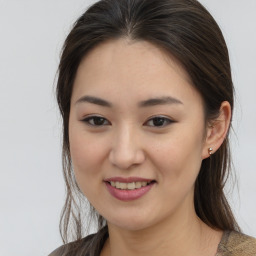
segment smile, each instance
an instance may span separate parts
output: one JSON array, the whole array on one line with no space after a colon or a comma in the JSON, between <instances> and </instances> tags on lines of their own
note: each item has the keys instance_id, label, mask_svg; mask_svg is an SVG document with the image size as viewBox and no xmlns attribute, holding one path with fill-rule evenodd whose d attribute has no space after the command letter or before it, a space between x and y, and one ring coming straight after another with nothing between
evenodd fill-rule
<instances>
[{"instance_id":1,"label":"smile","mask_svg":"<svg viewBox=\"0 0 256 256\"><path fill-rule=\"evenodd\" d=\"M150 191L152 187L156 184L156 181L147 179L131 177L129 178L124 178L118 177L116 178L112 178L105 180L104 180L107 189L110 194L117 199L123 201L129 201L138 199L142 197Z\"/></svg>"},{"instance_id":2,"label":"smile","mask_svg":"<svg viewBox=\"0 0 256 256\"><path fill-rule=\"evenodd\" d=\"M131 190L138 189L142 187L144 187L150 184L152 182L145 182L147 181L139 182L141 181L127 183L121 182L110 181L109 184L113 187L118 188L116 189L127 190Z\"/></svg>"}]
</instances>

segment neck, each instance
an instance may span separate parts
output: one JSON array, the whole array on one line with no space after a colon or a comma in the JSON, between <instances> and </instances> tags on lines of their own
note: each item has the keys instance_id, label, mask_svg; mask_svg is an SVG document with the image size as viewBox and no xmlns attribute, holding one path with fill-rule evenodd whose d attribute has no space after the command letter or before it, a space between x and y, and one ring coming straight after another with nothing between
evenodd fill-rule
<instances>
[{"instance_id":1,"label":"neck","mask_svg":"<svg viewBox=\"0 0 256 256\"><path fill-rule=\"evenodd\" d=\"M105 245L101 256L115 256L124 255L129 256L133 255L140 256L151 256L156 255L160 256L165 255L180 256L195 255L200 256L207 255L214 256L217 250L218 245L221 239L222 232L213 230L202 222L196 215L195 212L174 216L152 226L139 230L127 230L108 223L109 234L109 238Z\"/></svg>"}]
</instances>

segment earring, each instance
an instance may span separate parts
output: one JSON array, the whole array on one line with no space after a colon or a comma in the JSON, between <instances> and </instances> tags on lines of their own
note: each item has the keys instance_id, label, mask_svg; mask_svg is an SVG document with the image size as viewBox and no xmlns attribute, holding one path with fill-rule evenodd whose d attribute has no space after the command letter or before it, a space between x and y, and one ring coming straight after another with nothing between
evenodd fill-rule
<instances>
[{"instance_id":1,"label":"earring","mask_svg":"<svg viewBox=\"0 0 256 256\"><path fill-rule=\"evenodd\" d=\"M212 155L213 153L213 148L210 147L209 149L208 147L208 151L209 155Z\"/></svg>"}]
</instances>

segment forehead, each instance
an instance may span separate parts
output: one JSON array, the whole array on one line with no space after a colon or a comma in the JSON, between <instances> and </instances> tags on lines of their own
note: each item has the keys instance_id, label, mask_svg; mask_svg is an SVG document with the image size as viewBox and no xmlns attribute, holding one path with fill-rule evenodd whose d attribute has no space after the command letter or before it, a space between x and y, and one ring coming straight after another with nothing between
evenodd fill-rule
<instances>
[{"instance_id":1,"label":"forehead","mask_svg":"<svg viewBox=\"0 0 256 256\"><path fill-rule=\"evenodd\" d=\"M177 94L174 96L179 96L179 94L198 94L192 84L189 76L176 59L165 51L146 41L131 41L127 39L119 39L117 40L110 40L97 46L88 53L83 59L78 68L74 85L72 98L76 98L83 94L96 94L100 96L107 96L120 97L123 95L126 97L144 97L160 96L166 93Z\"/></svg>"}]
</instances>

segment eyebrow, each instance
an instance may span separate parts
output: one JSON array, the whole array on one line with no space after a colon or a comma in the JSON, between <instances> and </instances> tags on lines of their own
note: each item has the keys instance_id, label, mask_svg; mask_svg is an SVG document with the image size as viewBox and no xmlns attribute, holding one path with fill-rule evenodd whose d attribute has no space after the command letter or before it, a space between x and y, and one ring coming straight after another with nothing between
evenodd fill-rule
<instances>
[{"instance_id":1,"label":"eyebrow","mask_svg":"<svg viewBox=\"0 0 256 256\"><path fill-rule=\"evenodd\" d=\"M174 104L184 104L180 100L170 96L164 96L166 97L161 97L153 98L143 101L139 102L138 105L140 107L147 107L159 105ZM113 105L109 102L103 99L97 97L91 96L84 96L77 100L75 104L83 103L87 103L86 102L102 106L107 107L112 107Z\"/></svg>"},{"instance_id":2,"label":"eyebrow","mask_svg":"<svg viewBox=\"0 0 256 256\"><path fill-rule=\"evenodd\" d=\"M167 96L165 97L153 98L140 102L139 105L141 107L146 107L158 105L175 104L184 104L180 100L173 97Z\"/></svg>"},{"instance_id":3,"label":"eyebrow","mask_svg":"<svg viewBox=\"0 0 256 256\"><path fill-rule=\"evenodd\" d=\"M112 104L107 101L97 97L91 96L85 96L81 97L81 98L77 100L75 104L88 102L94 104L106 107L112 107Z\"/></svg>"}]
</instances>

